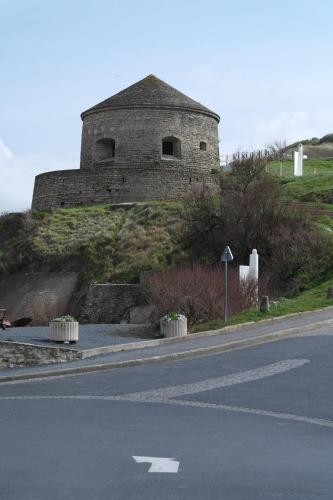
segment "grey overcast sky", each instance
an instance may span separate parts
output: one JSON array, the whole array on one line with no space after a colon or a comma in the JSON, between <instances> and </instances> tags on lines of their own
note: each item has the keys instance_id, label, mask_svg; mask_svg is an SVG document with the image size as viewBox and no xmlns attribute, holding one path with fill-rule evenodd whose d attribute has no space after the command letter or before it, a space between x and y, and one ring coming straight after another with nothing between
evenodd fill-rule
<instances>
[{"instance_id":1,"label":"grey overcast sky","mask_svg":"<svg viewBox=\"0 0 333 500\"><path fill-rule=\"evenodd\" d=\"M265 146L274 139L297 140L333 132L332 118L333 114L332 90L333 86L332 41L333 4L331 0L250 0L200 0L170 0L163 2L147 0L0 0L0 59L1 67L0 118L0 212L20 210L30 206L35 175L45 171L79 167L81 123L80 112L152 73L221 115L220 134L221 155L241 148L246 150Z\"/></svg>"}]
</instances>

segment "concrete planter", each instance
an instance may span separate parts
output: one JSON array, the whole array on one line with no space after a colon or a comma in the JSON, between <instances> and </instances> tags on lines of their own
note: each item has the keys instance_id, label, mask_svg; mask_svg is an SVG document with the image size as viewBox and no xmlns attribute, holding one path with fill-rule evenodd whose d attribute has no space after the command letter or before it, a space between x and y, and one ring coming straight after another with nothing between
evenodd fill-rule
<instances>
[{"instance_id":1,"label":"concrete planter","mask_svg":"<svg viewBox=\"0 0 333 500\"><path fill-rule=\"evenodd\" d=\"M160 322L160 330L161 334L165 337L177 337L186 336L187 334L187 318L183 318L175 320L171 320L164 318L162 318Z\"/></svg>"},{"instance_id":2,"label":"concrete planter","mask_svg":"<svg viewBox=\"0 0 333 500\"><path fill-rule=\"evenodd\" d=\"M67 342L78 342L79 323L75 321L50 321L49 326L49 332L48 339L52 341Z\"/></svg>"}]
</instances>

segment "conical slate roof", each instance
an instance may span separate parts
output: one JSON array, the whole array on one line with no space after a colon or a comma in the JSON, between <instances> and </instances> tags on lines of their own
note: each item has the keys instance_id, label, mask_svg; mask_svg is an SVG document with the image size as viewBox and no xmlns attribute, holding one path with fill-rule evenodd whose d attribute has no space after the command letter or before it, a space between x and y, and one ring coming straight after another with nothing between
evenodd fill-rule
<instances>
[{"instance_id":1,"label":"conical slate roof","mask_svg":"<svg viewBox=\"0 0 333 500\"><path fill-rule=\"evenodd\" d=\"M179 91L153 75L148 76L111 97L88 109L81 114L82 119L87 115L97 113L101 111L110 109L129 108L179 108L211 115L219 121L219 116L215 113Z\"/></svg>"}]
</instances>

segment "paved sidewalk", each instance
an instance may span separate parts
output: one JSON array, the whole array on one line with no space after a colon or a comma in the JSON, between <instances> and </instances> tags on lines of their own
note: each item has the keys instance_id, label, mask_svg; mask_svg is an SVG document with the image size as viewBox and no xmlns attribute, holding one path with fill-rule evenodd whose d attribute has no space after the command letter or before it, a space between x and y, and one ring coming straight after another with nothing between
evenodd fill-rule
<instances>
[{"instance_id":1,"label":"paved sidewalk","mask_svg":"<svg viewBox=\"0 0 333 500\"><path fill-rule=\"evenodd\" d=\"M145 339L153 338L150 330L146 325L124 324L80 324L79 337L79 341L74 344L70 344L70 349L84 350L115 345L135 342L139 342ZM0 334L0 340L6 340L50 347L67 347L59 342L52 342L48 340L48 326L29 326L25 327L9 328Z\"/></svg>"},{"instance_id":2,"label":"paved sidewalk","mask_svg":"<svg viewBox=\"0 0 333 500\"><path fill-rule=\"evenodd\" d=\"M247 347L249 346L304 334L317 334L320 330L320 334L333 334L333 308L327 308L323 310L295 315L270 321L265 321L248 325L227 328L223 330L191 335L183 338L153 340L115 346L118 352L113 352L72 362L22 368L5 369L0 371L0 382L57 375L94 371L155 362L169 361ZM122 346L124 350L120 350Z\"/></svg>"}]
</instances>

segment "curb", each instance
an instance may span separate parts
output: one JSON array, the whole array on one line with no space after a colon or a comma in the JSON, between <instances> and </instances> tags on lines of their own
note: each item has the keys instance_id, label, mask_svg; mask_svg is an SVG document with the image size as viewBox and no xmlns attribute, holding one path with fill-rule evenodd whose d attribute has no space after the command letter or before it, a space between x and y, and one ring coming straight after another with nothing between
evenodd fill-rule
<instances>
[{"instance_id":1,"label":"curb","mask_svg":"<svg viewBox=\"0 0 333 500\"><path fill-rule=\"evenodd\" d=\"M301 327L295 327L245 339L233 341L223 344L163 355L134 359L123 361L77 367L52 370L41 372L32 372L23 374L9 375L0 378L0 383L5 382L33 379L37 379L86 373L98 371L106 371L117 368L122 368L147 364L166 362L179 360L236 350L249 347L280 340L286 338L298 336L317 327L329 326L333 324L333 319L330 319L305 325Z\"/></svg>"},{"instance_id":2,"label":"curb","mask_svg":"<svg viewBox=\"0 0 333 500\"><path fill-rule=\"evenodd\" d=\"M333 306L327 306L327 307L310 311L305 311L296 313L292 313L287 315L274 317L256 321L251 321L239 324L231 325L215 330L211 330L195 333L191 333L187 336L181 337L164 338L140 341L114 345L110 346L106 346L83 350L80 351L83 359L104 354L143 349L149 347L156 347L169 344L180 343L190 341L197 338L214 336L226 334L235 330L242 330L250 326L256 325L261 326L272 322L301 316L314 312L320 312L332 309L333 313ZM316 323L322 323L330 320L323 320Z\"/></svg>"}]
</instances>

